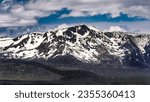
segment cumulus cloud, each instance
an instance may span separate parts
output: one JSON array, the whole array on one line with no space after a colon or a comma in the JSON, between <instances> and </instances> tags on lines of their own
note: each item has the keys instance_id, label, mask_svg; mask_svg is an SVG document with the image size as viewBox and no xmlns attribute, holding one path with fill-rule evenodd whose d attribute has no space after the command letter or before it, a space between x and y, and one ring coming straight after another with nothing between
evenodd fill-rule
<instances>
[{"instance_id":1,"label":"cumulus cloud","mask_svg":"<svg viewBox=\"0 0 150 102\"><path fill-rule=\"evenodd\" d=\"M73 16L71 17L82 16L92 16L100 14L111 14L111 17L116 17L120 16L120 13L124 13L129 15L130 16L138 16L148 18L150 18L150 11L149 13L150 5L150 1L144 0L113 0L109 1L111 0L78 0L72 1L74 0L63 0L67 3L66 8L67 8L73 11L68 14L65 14L61 16L64 17L68 17Z\"/></svg>"},{"instance_id":2,"label":"cumulus cloud","mask_svg":"<svg viewBox=\"0 0 150 102\"><path fill-rule=\"evenodd\" d=\"M0 27L4 27L17 26L26 26L33 25L37 24L37 19L35 18L45 17L51 14L52 13L54 12L50 10L44 10L44 9L42 10L38 8L38 5L41 5L39 4L34 8L35 7L31 8L30 9L30 4L32 4L31 2L25 3L27 4L22 4L14 2L16 0L4 0L0 5ZM34 0L30 0L32 1Z\"/></svg>"},{"instance_id":3,"label":"cumulus cloud","mask_svg":"<svg viewBox=\"0 0 150 102\"><path fill-rule=\"evenodd\" d=\"M72 11L68 14L64 14L60 16L62 17L59 18L72 17L82 17L89 16L91 14L88 12L76 11Z\"/></svg>"},{"instance_id":4,"label":"cumulus cloud","mask_svg":"<svg viewBox=\"0 0 150 102\"><path fill-rule=\"evenodd\" d=\"M98 29L102 31L104 31L109 30L111 26L118 26L122 28L128 32L132 32L130 33L134 32L145 33L150 34L150 28L149 30L150 25L150 21L138 21L136 22L95 22L87 23L89 22L85 23L87 22L83 23L87 25L92 25L96 27Z\"/></svg>"},{"instance_id":5,"label":"cumulus cloud","mask_svg":"<svg viewBox=\"0 0 150 102\"><path fill-rule=\"evenodd\" d=\"M111 32L125 32L127 31L119 26L109 26L111 27L107 30L104 31Z\"/></svg>"},{"instance_id":6,"label":"cumulus cloud","mask_svg":"<svg viewBox=\"0 0 150 102\"><path fill-rule=\"evenodd\" d=\"M58 11L59 11L64 8L65 8L71 11L70 13L64 14L61 15L60 18L69 17L81 17L92 16L102 14L110 14L112 18L113 17L117 17L120 16L120 13L124 13L127 14L132 17L138 16L150 19L150 11L149 13L150 5L150 1L148 0L60 0L26 0L28 1L23 4L14 2L17 0L2 0L4 1L0 3L0 27L5 26L14 26L33 25L37 23L37 18L45 17L53 14Z\"/></svg>"}]
</instances>

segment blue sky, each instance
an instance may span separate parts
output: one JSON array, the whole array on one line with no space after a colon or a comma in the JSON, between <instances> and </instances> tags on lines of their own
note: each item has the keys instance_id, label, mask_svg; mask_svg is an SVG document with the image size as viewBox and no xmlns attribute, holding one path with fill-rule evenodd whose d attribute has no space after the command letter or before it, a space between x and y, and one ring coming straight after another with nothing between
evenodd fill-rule
<instances>
[{"instance_id":1,"label":"blue sky","mask_svg":"<svg viewBox=\"0 0 150 102\"><path fill-rule=\"evenodd\" d=\"M143 17L134 16L136 17L130 17L126 14L120 13L120 16L113 18L112 19L111 14L100 14L92 16L78 17L69 17L61 18L59 17L63 14L68 14L72 11L71 10L63 9L59 11L52 15L49 15L49 16L38 19L38 23L41 24L51 24L60 23L58 24L65 23L78 23L82 22L80 23L85 22L83 23L87 22L91 23L89 22L117 22L126 21L130 22L139 21L144 21L149 20Z\"/></svg>"},{"instance_id":2,"label":"blue sky","mask_svg":"<svg viewBox=\"0 0 150 102\"><path fill-rule=\"evenodd\" d=\"M51 27L53 27L62 24L74 25L77 24L86 24L95 26L100 29L104 30L114 26L125 27L130 29L130 31L136 31L138 30L142 32L150 32L149 28L150 24L150 11L149 13L150 5L150 1L146 0L94 0L0 0L0 29L4 28L14 27L43 25L47 25Z\"/></svg>"}]
</instances>

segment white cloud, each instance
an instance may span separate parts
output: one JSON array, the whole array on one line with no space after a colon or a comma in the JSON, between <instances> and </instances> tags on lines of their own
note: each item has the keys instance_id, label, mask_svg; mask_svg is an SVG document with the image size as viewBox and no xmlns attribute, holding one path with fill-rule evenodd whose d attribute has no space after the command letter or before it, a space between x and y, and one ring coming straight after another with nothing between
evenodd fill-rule
<instances>
[{"instance_id":1,"label":"white cloud","mask_svg":"<svg viewBox=\"0 0 150 102\"><path fill-rule=\"evenodd\" d=\"M68 14L64 14L60 16L62 17L59 18L70 17L83 17L91 15L87 12L76 11L72 11Z\"/></svg>"},{"instance_id":2,"label":"white cloud","mask_svg":"<svg viewBox=\"0 0 150 102\"><path fill-rule=\"evenodd\" d=\"M93 1L89 0L74 0L76 1L70 0L65 0L68 5L66 6L68 9L73 11L74 12L70 12L68 15L68 17L73 16L71 17L84 16L92 16L100 14L110 14L113 16L111 17L115 17L119 16L120 12L120 9L121 5L114 0L109 1L107 0L93 0L95 1L91 0ZM67 13L66 15L63 17L67 17Z\"/></svg>"},{"instance_id":3,"label":"white cloud","mask_svg":"<svg viewBox=\"0 0 150 102\"><path fill-rule=\"evenodd\" d=\"M65 24L61 24L59 25L55 28L53 29L57 30L70 27L72 25L68 25L64 23Z\"/></svg>"},{"instance_id":4,"label":"white cloud","mask_svg":"<svg viewBox=\"0 0 150 102\"><path fill-rule=\"evenodd\" d=\"M88 16L92 16L100 14L111 14L111 17L116 17L120 16L120 12L121 13L129 14L129 16L139 16L147 18L150 18L150 11L149 13L150 7L150 1L148 0L30 0L25 4L17 4L12 2L17 0L4 0L0 5L0 27L4 26L23 26L23 24L26 25L32 25L37 23L36 18L45 17L54 13L64 8L66 8L72 11L68 14L62 14L60 18L67 17L78 17L82 16L83 17Z\"/></svg>"},{"instance_id":5,"label":"white cloud","mask_svg":"<svg viewBox=\"0 0 150 102\"><path fill-rule=\"evenodd\" d=\"M0 27L4 27L17 26L24 26L33 25L37 24L37 19L35 18L44 17L45 17L51 14L52 13L54 12L50 10L47 10L47 11L43 9L43 10L37 8L42 4L37 4L35 8L34 9L34 5L33 4L33 9L31 9L27 6L31 4L32 7L32 2L30 2L24 5L23 4L19 4L13 3L13 0L4 0L0 5ZM44 1L42 5L44 6L44 3L47 3L45 2ZM38 0L36 1L40 1L42 0ZM32 1L34 0L30 0Z\"/></svg>"},{"instance_id":6,"label":"white cloud","mask_svg":"<svg viewBox=\"0 0 150 102\"><path fill-rule=\"evenodd\" d=\"M20 4L14 4L10 6L9 4L9 9L0 9L1 13L0 11L0 27L4 27L17 26L26 26L33 25L37 24L37 22L36 18L43 17L45 17L51 14L52 11L42 11L36 8L34 9L27 9L24 5ZM1 5L0 7L3 8L7 8L3 5L5 4L5 6L7 1L8 3L8 0L4 0L2 4L0 4ZM12 0L9 0L9 2L11 1L12 3Z\"/></svg>"},{"instance_id":7,"label":"white cloud","mask_svg":"<svg viewBox=\"0 0 150 102\"><path fill-rule=\"evenodd\" d=\"M89 23L85 23L83 24L92 25L96 27L100 30L102 31L107 30L109 30L111 26L115 26L124 27L122 28L128 32L137 32L146 33L150 34L150 28L149 30L150 25L150 21L139 21L135 22L113 22L115 23L107 22L101 22ZM125 26L127 29L124 29Z\"/></svg>"},{"instance_id":8,"label":"white cloud","mask_svg":"<svg viewBox=\"0 0 150 102\"><path fill-rule=\"evenodd\" d=\"M109 26L111 27L107 30L103 30L109 32L117 32L117 31L121 32L125 32L127 31L119 26Z\"/></svg>"},{"instance_id":9,"label":"white cloud","mask_svg":"<svg viewBox=\"0 0 150 102\"><path fill-rule=\"evenodd\" d=\"M121 13L129 14L129 16L139 16L147 18L150 18L150 11L149 13L150 5L150 1L148 0L110 0L112 1L108 0L64 0L64 7L68 8L68 9L73 11L68 14L62 15L62 17L68 17L87 16L91 16L101 14L111 14L111 17L116 17L120 16L120 12ZM61 3L57 3L57 5L61 5Z\"/></svg>"}]
</instances>

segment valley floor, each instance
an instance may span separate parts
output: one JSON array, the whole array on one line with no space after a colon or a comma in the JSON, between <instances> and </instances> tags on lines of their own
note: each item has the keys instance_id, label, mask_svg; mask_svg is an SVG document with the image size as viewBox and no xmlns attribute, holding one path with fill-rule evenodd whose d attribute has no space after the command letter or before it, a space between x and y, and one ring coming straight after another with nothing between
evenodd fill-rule
<instances>
[{"instance_id":1,"label":"valley floor","mask_svg":"<svg viewBox=\"0 0 150 102\"><path fill-rule=\"evenodd\" d=\"M119 68L121 69L104 68L98 67L99 66L93 68L89 66L80 68L74 67L65 67L57 66L58 67L50 66L35 62L22 61L14 60L1 60L0 63L0 84L5 85L52 85L150 85L150 70L148 69L125 69Z\"/></svg>"}]
</instances>

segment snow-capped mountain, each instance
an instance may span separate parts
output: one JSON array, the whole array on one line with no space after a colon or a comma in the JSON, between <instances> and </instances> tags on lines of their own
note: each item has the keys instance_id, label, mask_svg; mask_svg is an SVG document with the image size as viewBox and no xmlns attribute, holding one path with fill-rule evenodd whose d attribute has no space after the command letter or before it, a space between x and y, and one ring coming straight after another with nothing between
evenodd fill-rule
<instances>
[{"instance_id":1,"label":"snow-capped mountain","mask_svg":"<svg viewBox=\"0 0 150 102\"><path fill-rule=\"evenodd\" d=\"M27 34L17 37L13 39L7 39L1 38L0 40L0 44L2 57L10 58L23 59L36 59L41 58L45 59L54 58L60 56L70 55L83 62L89 63L92 62L97 63L101 63L101 61L108 58L112 56L124 63L124 62L130 64L137 64L135 65L142 64L146 65L150 64L150 35L142 35L134 36L127 34L129 33L121 32L102 32L92 26L80 25L76 26L74 26L66 28L61 28L52 30L45 32L35 32Z\"/></svg>"}]
</instances>

